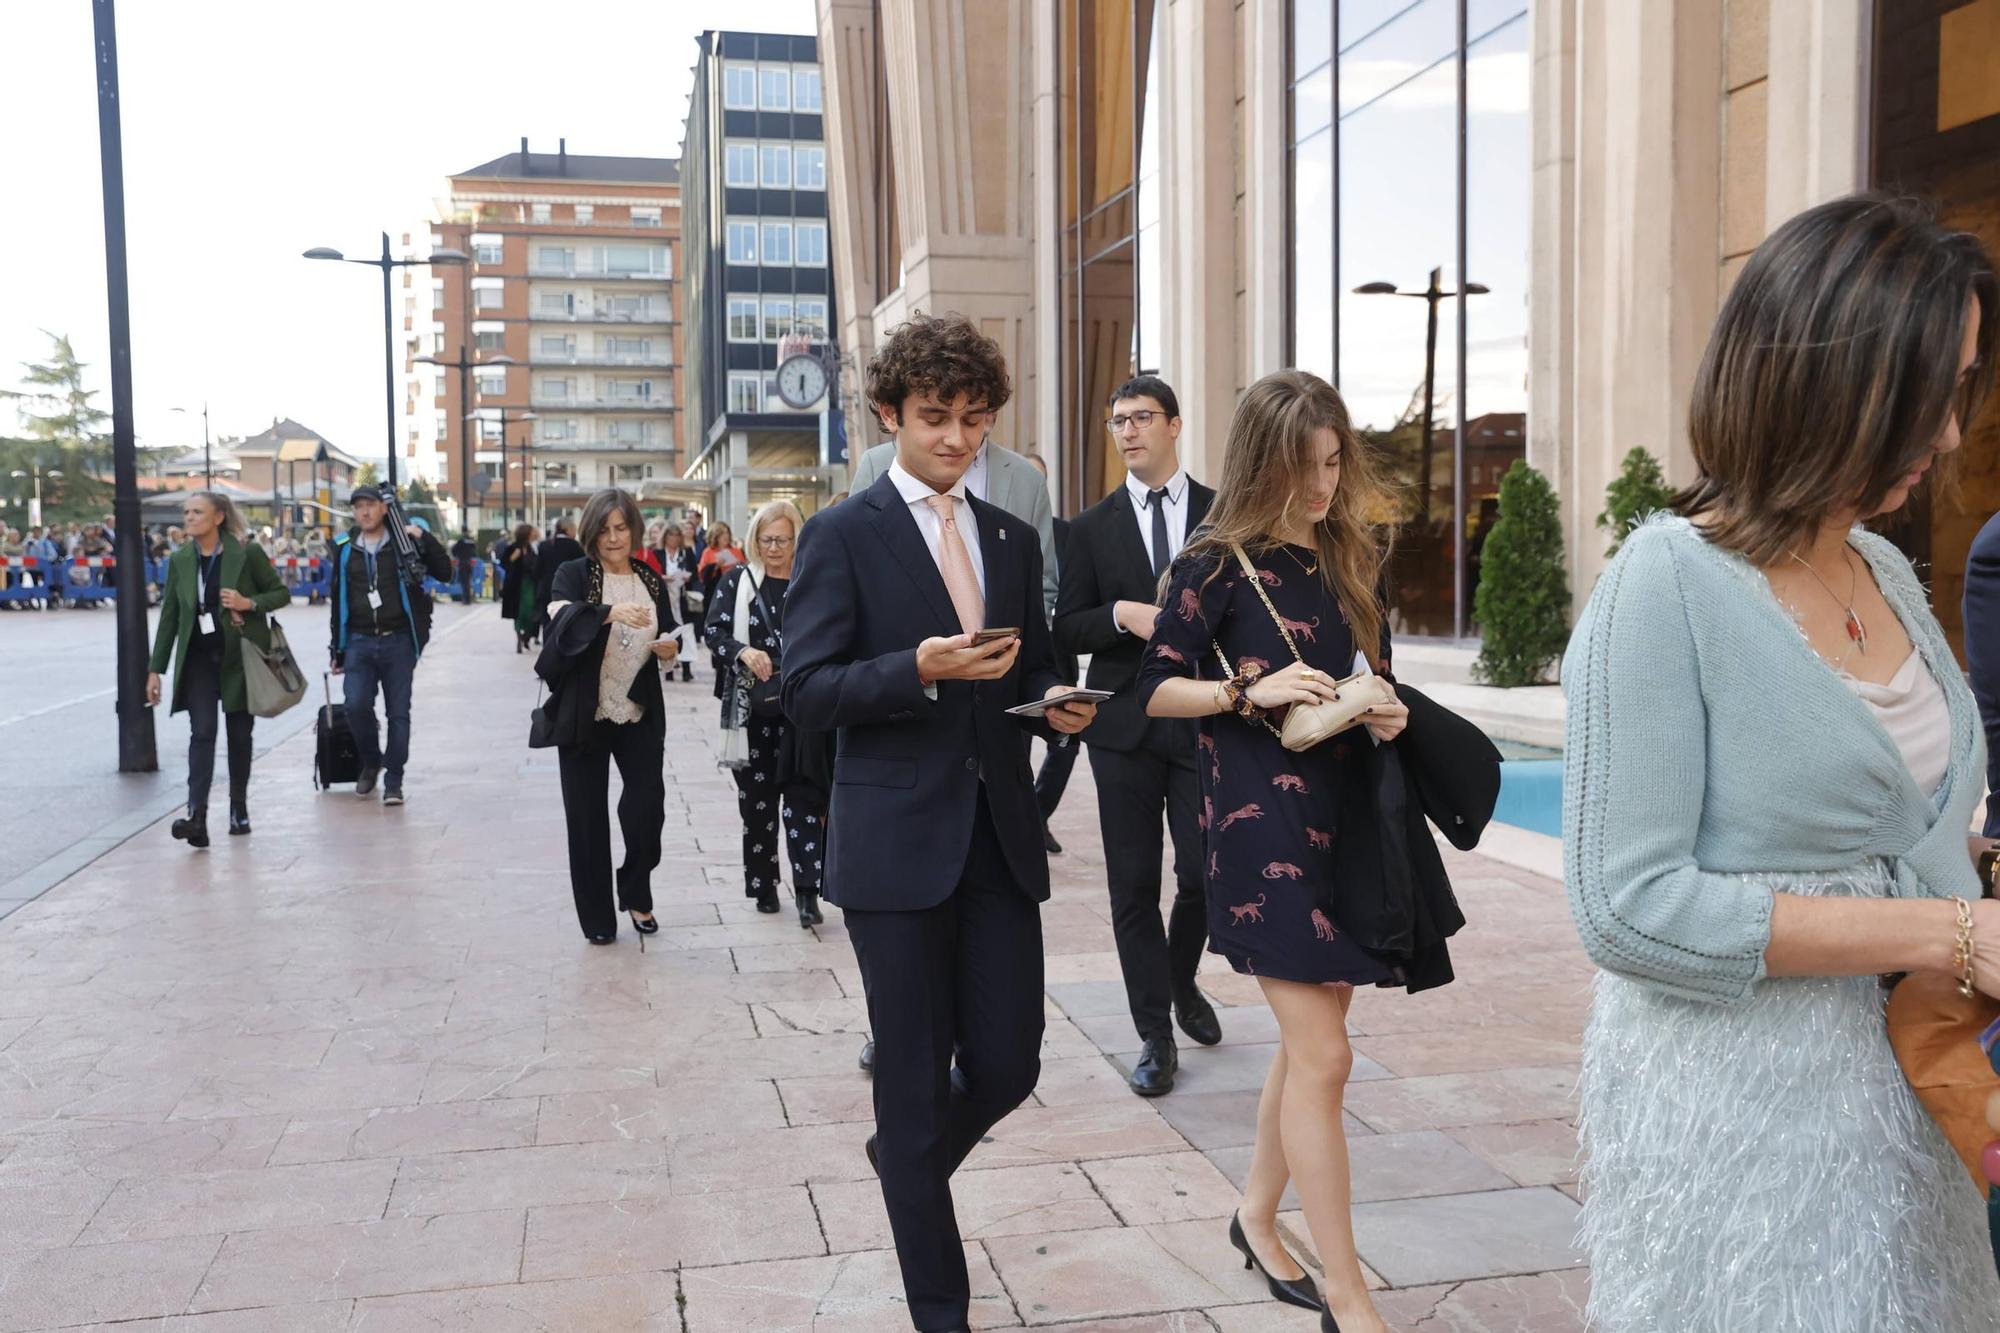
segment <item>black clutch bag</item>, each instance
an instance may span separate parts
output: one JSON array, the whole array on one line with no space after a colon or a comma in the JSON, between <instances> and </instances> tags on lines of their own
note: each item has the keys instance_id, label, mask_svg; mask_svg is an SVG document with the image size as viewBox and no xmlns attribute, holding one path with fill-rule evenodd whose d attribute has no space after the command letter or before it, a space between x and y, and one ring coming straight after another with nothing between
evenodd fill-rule
<instances>
[{"instance_id":1,"label":"black clutch bag","mask_svg":"<svg viewBox=\"0 0 2000 1333\"><path fill-rule=\"evenodd\" d=\"M528 746L532 749L552 748L557 744L554 736L555 724L555 698L545 695L545 687L538 690L538 702L531 712Z\"/></svg>"}]
</instances>

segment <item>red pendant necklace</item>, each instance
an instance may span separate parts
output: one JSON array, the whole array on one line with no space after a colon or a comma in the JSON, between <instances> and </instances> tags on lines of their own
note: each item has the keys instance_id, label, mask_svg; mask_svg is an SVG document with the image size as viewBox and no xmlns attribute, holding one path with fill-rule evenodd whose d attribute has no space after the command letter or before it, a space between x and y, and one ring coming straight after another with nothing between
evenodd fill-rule
<instances>
[{"instance_id":1,"label":"red pendant necklace","mask_svg":"<svg viewBox=\"0 0 2000 1333\"><path fill-rule=\"evenodd\" d=\"M1853 552L1851 546L1844 545L1842 550L1852 578L1848 599L1842 600L1813 566L1794 551L1789 553L1792 559L1807 569L1842 609L1846 634L1863 655L1867 652L1868 636L1864 625L1853 605L1854 596L1858 589L1859 572L1853 567Z\"/></svg>"}]
</instances>

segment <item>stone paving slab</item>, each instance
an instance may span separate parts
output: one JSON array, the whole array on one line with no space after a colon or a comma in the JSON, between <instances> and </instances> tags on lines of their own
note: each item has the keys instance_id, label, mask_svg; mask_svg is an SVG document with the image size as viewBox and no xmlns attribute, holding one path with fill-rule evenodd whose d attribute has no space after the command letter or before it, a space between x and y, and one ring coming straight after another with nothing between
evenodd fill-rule
<instances>
[{"instance_id":1,"label":"stone paving slab","mask_svg":"<svg viewBox=\"0 0 2000 1333\"><path fill-rule=\"evenodd\" d=\"M860 1151L872 1117L870 1084L855 1068L866 1004L837 911L818 930L756 914L743 895L733 788L713 765L715 703L707 680L669 687L668 823L655 891L661 934L596 950L580 939L569 900L554 760L517 747L534 684L490 607L445 625L419 672L410 805L398 810L309 786L310 738L276 739L251 789L257 833L191 855L157 824L114 844L0 925L0 1332L397 1333L401 1330L889 1333L908 1325L878 1188ZM979 1145L954 1185L980 1326L1094 1333L1306 1333L1317 1321L1272 1301L1226 1242L1276 1030L1255 982L1207 959L1201 985L1219 1007L1226 1041L1212 1050L1183 1043L1180 1090L1156 1102L1133 1098L1122 1080L1136 1048L1108 923L1089 766L1079 765L1054 829L1069 851L1053 859L1044 1071L1035 1097ZM1452 851L1446 856L1472 925L1454 949L1461 980L1434 993L1361 992L1349 1017L1358 1058L1346 1106L1362 1257L1392 1327L1572 1333L1588 1287L1574 1250L1574 1059L1590 978L1556 883ZM1279 1223L1302 1262L1315 1263L1303 1216L1287 1210ZM162 747L184 743L177 719L162 722Z\"/></svg>"}]
</instances>

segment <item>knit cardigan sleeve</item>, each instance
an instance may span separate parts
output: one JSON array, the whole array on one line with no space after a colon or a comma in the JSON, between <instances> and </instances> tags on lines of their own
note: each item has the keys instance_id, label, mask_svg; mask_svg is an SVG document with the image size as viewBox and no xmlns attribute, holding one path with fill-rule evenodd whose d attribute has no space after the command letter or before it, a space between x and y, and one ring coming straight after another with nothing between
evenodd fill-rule
<instances>
[{"instance_id":1,"label":"knit cardigan sleeve","mask_svg":"<svg viewBox=\"0 0 2000 1333\"><path fill-rule=\"evenodd\" d=\"M1701 644L1693 634L1673 541L1665 531L1641 528L1600 580L1572 641L1563 670L1567 707L1563 828L1566 883L1573 914L1586 952L1605 970L1689 999L1729 1004L1746 1001L1764 976L1775 894L1771 887L1752 878L1708 873L1697 862L1695 849L1704 811L1705 781L1710 756Z\"/></svg>"}]
</instances>

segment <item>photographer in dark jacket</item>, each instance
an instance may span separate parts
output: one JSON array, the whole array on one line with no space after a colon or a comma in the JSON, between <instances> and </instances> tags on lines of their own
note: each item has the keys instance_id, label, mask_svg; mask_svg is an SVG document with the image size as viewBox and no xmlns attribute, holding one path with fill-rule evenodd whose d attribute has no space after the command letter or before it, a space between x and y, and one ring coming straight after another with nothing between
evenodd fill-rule
<instances>
[{"instance_id":1,"label":"photographer in dark jacket","mask_svg":"<svg viewBox=\"0 0 2000 1333\"><path fill-rule=\"evenodd\" d=\"M403 775L409 752L411 699L415 666L430 636L433 606L419 579L415 586L404 578L397 542L387 526L388 507L382 492L373 486L359 486L350 496L356 526L335 541L330 589L332 672L344 675L344 704L362 766L355 793L370 797L382 778L384 805L404 804ZM429 532L413 522L405 528L426 574L442 582L452 575L450 555ZM374 708L378 686L387 712L387 751L382 751Z\"/></svg>"}]
</instances>

